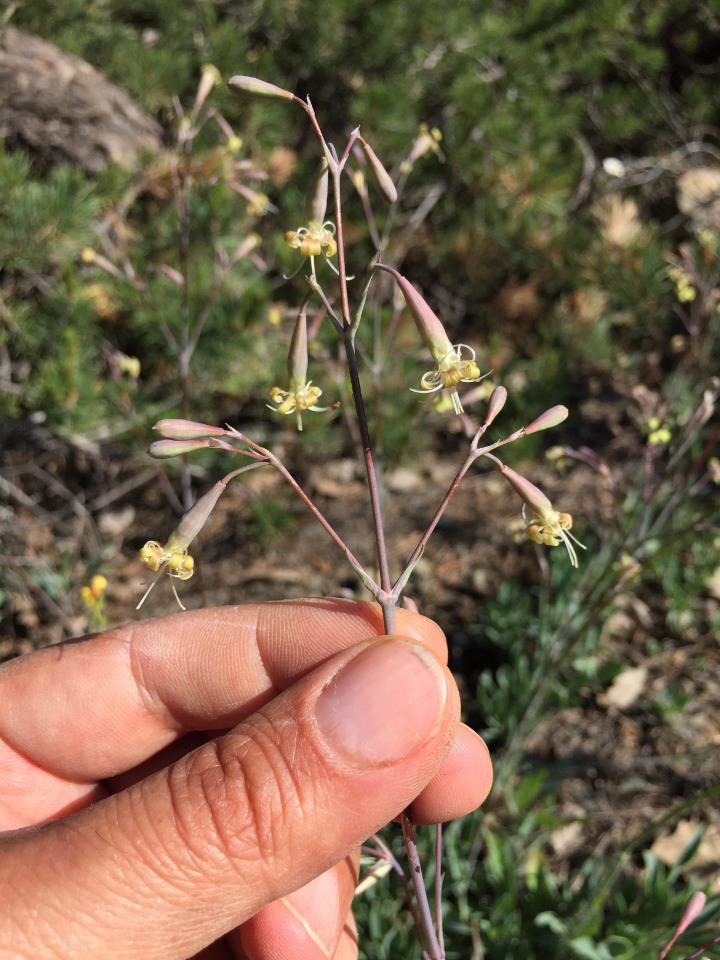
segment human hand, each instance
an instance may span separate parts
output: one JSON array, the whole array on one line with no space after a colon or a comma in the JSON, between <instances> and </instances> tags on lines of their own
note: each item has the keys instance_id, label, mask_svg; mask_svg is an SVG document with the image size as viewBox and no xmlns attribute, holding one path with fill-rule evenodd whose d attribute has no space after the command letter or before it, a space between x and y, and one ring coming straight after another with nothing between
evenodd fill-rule
<instances>
[{"instance_id":1,"label":"human hand","mask_svg":"<svg viewBox=\"0 0 720 960\"><path fill-rule=\"evenodd\" d=\"M358 845L410 804L418 824L450 819L475 809L486 797L493 776L487 750L476 734L459 723L458 691L446 667L445 637L430 620L398 609L396 638L377 638L383 623L377 606L336 600L313 600L204 610L130 625L14 660L0 668L0 831L0 938L0 958L96 960L181 960L190 956L255 960L348 960L358 955L350 906L355 883Z\"/></svg>"}]
</instances>

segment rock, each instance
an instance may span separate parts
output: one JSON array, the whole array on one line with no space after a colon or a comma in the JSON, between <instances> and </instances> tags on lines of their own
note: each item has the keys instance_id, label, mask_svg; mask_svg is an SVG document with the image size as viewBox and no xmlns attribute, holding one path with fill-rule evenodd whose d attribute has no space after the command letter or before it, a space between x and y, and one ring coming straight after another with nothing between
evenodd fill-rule
<instances>
[{"instance_id":1,"label":"rock","mask_svg":"<svg viewBox=\"0 0 720 960\"><path fill-rule=\"evenodd\" d=\"M616 677L607 691L597 699L603 706L610 707L623 711L633 706L645 690L648 676L648 671L646 667L640 666L625 669Z\"/></svg>"},{"instance_id":2,"label":"rock","mask_svg":"<svg viewBox=\"0 0 720 960\"><path fill-rule=\"evenodd\" d=\"M86 62L35 36L23 33L10 26L0 30L0 136L5 138L9 147L25 148L43 167L65 162L94 174L112 163L131 168L136 165L143 150L157 152L161 147L161 128L127 93Z\"/></svg>"}]
</instances>

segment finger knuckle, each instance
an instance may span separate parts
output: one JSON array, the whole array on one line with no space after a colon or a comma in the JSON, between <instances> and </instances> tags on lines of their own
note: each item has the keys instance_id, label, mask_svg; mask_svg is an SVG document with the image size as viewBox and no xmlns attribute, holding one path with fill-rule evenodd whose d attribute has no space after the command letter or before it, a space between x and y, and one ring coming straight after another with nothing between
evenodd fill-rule
<instances>
[{"instance_id":1,"label":"finger knuckle","mask_svg":"<svg viewBox=\"0 0 720 960\"><path fill-rule=\"evenodd\" d=\"M188 814L181 826L188 843L196 843L192 837L203 836L204 858L216 856L241 870L250 862L271 866L288 855L297 818L310 816L316 802L314 781L307 773L306 753L296 728L280 733L274 725L262 717L257 718L240 733L232 733L206 746L191 759L187 774L188 789L193 802L185 805Z\"/></svg>"}]
</instances>

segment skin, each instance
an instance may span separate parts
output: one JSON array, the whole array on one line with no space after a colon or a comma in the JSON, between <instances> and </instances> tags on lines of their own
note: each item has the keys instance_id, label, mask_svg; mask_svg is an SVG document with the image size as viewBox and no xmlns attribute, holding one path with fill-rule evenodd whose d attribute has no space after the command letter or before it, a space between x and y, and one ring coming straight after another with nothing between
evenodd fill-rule
<instances>
[{"instance_id":1,"label":"skin","mask_svg":"<svg viewBox=\"0 0 720 960\"><path fill-rule=\"evenodd\" d=\"M358 954L351 907L360 843L410 804L418 824L451 819L474 810L488 794L493 776L486 746L459 719L459 697L447 667L445 637L434 623L408 611L398 611L397 637L382 637L382 619L375 605L335 600L313 600L204 610L126 626L14 660L0 668L0 927L0 959L113 958L117 960L172 960L192 957L255 960L350 960Z\"/></svg>"}]
</instances>

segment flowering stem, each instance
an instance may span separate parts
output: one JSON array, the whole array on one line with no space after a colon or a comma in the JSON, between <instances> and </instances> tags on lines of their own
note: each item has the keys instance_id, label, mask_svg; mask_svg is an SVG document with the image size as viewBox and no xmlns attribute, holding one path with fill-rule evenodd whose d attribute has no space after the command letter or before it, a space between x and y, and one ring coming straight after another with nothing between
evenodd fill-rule
<instances>
[{"instance_id":1,"label":"flowering stem","mask_svg":"<svg viewBox=\"0 0 720 960\"><path fill-rule=\"evenodd\" d=\"M316 117L315 112L309 97L305 101L295 96L293 101L301 106L310 120L318 137L325 156L328 161L330 169L334 171L334 164L337 165L337 156L333 157L326 142Z\"/></svg>"},{"instance_id":2,"label":"flowering stem","mask_svg":"<svg viewBox=\"0 0 720 960\"><path fill-rule=\"evenodd\" d=\"M405 574L420 558L432 534L443 515L466 473L480 454L477 450L471 450L450 485L438 507L435 514L407 562L403 572L393 586L393 590L398 596L407 581Z\"/></svg>"},{"instance_id":3,"label":"flowering stem","mask_svg":"<svg viewBox=\"0 0 720 960\"><path fill-rule=\"evenodd\" d=\"M435 825L436 833L435 844L435 928L437 932L440 949L444 956L444 944L442 914L442 883L443 879L442 866L443 838L443 831L442 822Z\"/></svg>"},{"instance_id":4,"label":"flowering stem","mask_svg":"<svg viewBox=\"0 0 720 960\"><path fill-rule=\"evenodd\" d=\"M474 462L482 456L486 456L497 464L501 470L505 467L498 458L492 455L491 451L516 439L523 434L523 430L519 430L508 437L483 448L477 447L477 443L487 427L482 426L473 439L470 451L450 485L438 507L431 521L404 567L403 572L393 585L393 592L398 598L408 579L408 572L420 558L428 542L465 475Z\"/></svg>"},{"instance_id":5,"label":"flowering stem","mask_svg":"<svg viewBox=\"0 0 720 960\"><path fill-rule=\"evenodd\" d=\"M380 586L388 595L392 589L385 538L376 468L368 427L367 417L361 389L356 353L348 331L347 330L343 338L347 360L353 398L363 450L363 454L374 525L380 581ZM383 611L389 613L391 608L383 606ZM387 632L392 632L386 622L385 628Z\"/></svg>"},{"instance_id":6,"label":"flowering stem","mask_svg":"<svg viewBox=\"0 0 720 960\"><path fill-rule=\"evenodd\" d=\"M343 327L351 327L352 323L350 313L347 282L347 274L344 243L344 231L342 215L341 186L341 167L336 158L334 148L331 148L335 159L332 169L334 202L335 210L338 264L338 272L340 280L340 287Z\"/></svg>"},{"instance_id":7,"label":"flowering stem","mask_svg":"<svg viewBox=\"0 0 720 960\"><path fill-rule=\"evenodd\" d=\"M341 303L341 329L358 428L361 441L374 528L380 584L369 585L369 578L360 577L382 606L385 633L395 633L395 610L400 591L395 591L391 583L378 477L361 385L354 341L356 328L350 313L341 198L341 178L342 170L358 131L353 132L340 161L333 146L326 144L308 101L308 112L320 139L332 174L338 258L338 269ZM404 843L411 870L411 878L417 901L418 936L425 940L430 960L445 960L435 929L416 844L411 812L408 807L401 815ZM307 499L299 488L295 485L297 491L333 538L340 543L349 557L349 551L313 505ZM369 286L368 280L363 295L363 303ZM353 564L359 573L362 568Z\"/></svg>"},{"instance_id":8,"label":"flowering stem","mask_svg":"<svg viewBox=\"0 0 720 960\"><path fill-rule=\"evenodd\" d=\"M315 518L336 544L340 548L367 588L375 596L379 596L380 588L368 574L341 537L336 531L280 460L269 451L264 451L269 463L277 469L310 511Z\"/></svg>"},{"instance_id":9,"label":"flowering stem","mask_svg":"<svg viewBox=\"0 0 720 960\"><path fill-rule=\"evenodd\" d=\"M350 331L353 342L358 328L361 321L365 305L369 290L375 275L374 271L368 272L368 274L358 307Z\"/></svg>"},{"instance_id":10,"label":"flowering stem","mask_svg":"<svg viewBox=\"0 0 720 960\"><path fill-rule=\"evenodd\" d=\"M188 169L193 143L191 130L184 128L185 117L178 103L176 109L180 125L176 151L171 163L171 170L175 203L179 224L179 257L180 273L183 279L181 291L180 314L181 321L177 356L181 395L181 416L188 419L190 402L189 391L190 363L193 352L190 342L190 310L189 297L190 275L190 195L191 187ZM190 508L192 501L192 484L188 462L182 457L181 462L181 477L182 499L186 510Z\"/></svg>"},{"instance_id":11,"label":"flowering stem","mask_svg":"<svg viewBox=\"0 0 720 960\"><path fill-rule=\"evenodd\" d=\"M316 292L322 301L324 306L331 321L340 335L343 336L343 327L327 297L314 275L311 275L306 278L308 283L314 292Z\"/></svg>"},{"instance_id":12,"label":"flowering stem","mask_svg":"<svg viewBox=\"0 0 720 960\"><path fill-rule=\"evenodd\" d=\"M345 350L354 404L363 451L363 455L374 526L381 591L386 595L384 600L380 594L376 594L382 605L386 633L392 633L394 628L394 607L397 599L389 596L392 590L377 474L360 380L354 341L354 330L350 312L347 286L341 194L341 166L337 161L332 168L338 254L338 263L342 308L343 343Z\"/></svg>"},{"instance_id":13,"label":"flowering stem","mask_svg":"<svg viewBox=\"0 0 720 960\"><path fill-rule=\"evenodd\" d=\"M408 906L414 921L416 929L421 929L420 919L419 919L413 898L411 889L401 865L390 849L382 840L378 835L373 835L372 839L379 849L381 857L391 864L394 872L399 879L403 887ZM365 852L377 857L379 852L371 847L362 845L361 852Z\"/></svg>"},{"instance_id":14,"label":"flowering stem","mask_svg":"<svg viewBox=\"0 0 720 960\"><path fill-rule=\"evenodd\" d=\"M683 960L696 960L712 946L720 942L720 935L719 933L696 950L686 956Z\"/></svg>"},{"instance_id":15,"label":"flowering stem","mask_svg":"<svg viewBox=\"0 0 720 960\"><path fill-rule=\"evenodd\" d=\"M414 825L409 810L405 809L400 816L405 848L407 853L411 879L416 896L417 906L421 920L421 928L425 934L427 951L430 960L444 960L444 954L440 945L435 929L427 895L424 884L421 864L416 843Z\"/></svg>"}]
</instances>

